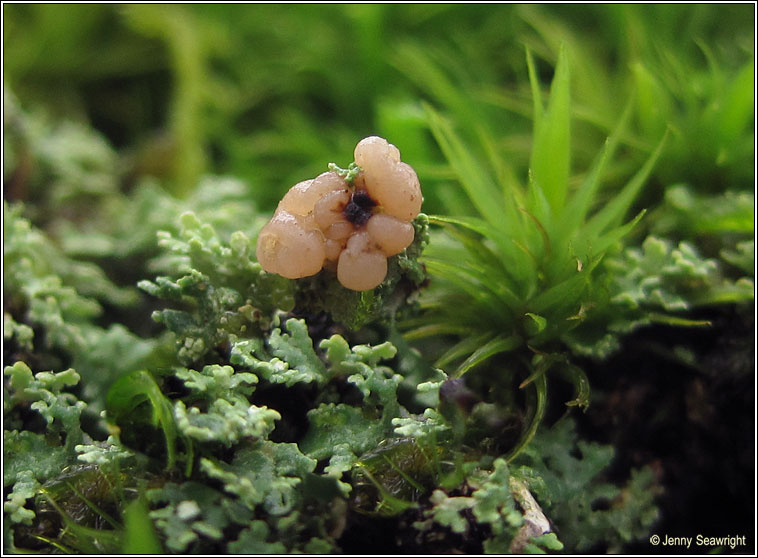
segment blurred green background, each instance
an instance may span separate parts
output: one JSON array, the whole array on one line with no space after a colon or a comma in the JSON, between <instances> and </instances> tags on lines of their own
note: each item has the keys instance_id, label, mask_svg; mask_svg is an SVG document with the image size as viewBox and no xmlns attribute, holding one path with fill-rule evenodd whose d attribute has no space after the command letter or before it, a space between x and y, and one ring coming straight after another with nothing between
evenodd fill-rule
<instances>
[{"instance_id":1,"label":"blurred green background","mask_svg":"<svg viewBox=\"0 0 758 558\"><path fill-rule=\"evenodd\" d=\"M118 150L124 163L123 189L145 174L156 176L179 196L188 196L204 173L230 174L243 180L263 209L270 208L290 185L324 170L327 162L350 163L355 142L370 133L388 137L417 168L425 188L427 213L443 212L463 203L444 183L449 175L427 130L420 102L426 100L453 113L464 126L469 119L487 123L499 155L524 172L530 145L531 105L524 52L526 46L536 54L542 83L548 83L561 43L567 48L572 69L574 148L579 161L592 156L620 115L632 91L636 91L633 124L625 139L632 153L626 164L633 168L653 148L668 125L675 135L657 170L660 183L685 180L710 193L752 179L753 6L749 5L453 5L85 5L5 4L4 9L5 86L25 109L42 110L50 119L71 119L91 124ZM11 197L33 198L35 192L11 191Z\"/></svg>"}]
</instances>

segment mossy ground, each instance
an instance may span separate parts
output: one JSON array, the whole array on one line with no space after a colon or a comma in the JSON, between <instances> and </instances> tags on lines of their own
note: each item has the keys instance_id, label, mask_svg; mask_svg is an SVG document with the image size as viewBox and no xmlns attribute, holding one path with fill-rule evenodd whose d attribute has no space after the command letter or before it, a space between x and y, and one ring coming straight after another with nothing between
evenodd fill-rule
<instances>
[{"instance_id":1,"label":"mossy ground","mask_svg":"<svg viewBox=\"0 0 758 558\"><path fill-rule=\"evenodd\" d=\"M506 552L516 537L521 514L504 478L527 483L568 552L667 552L648 543L648 536L747 535L747 547L714 549L729 553L754 547L755 354L754 293L754 6L514 5L79 5L4 4L4 417L5 550L110 553L138 548L150 552ZM291 282L262 272L254 257L255 238L287 188L336 164L347 167L357 139L376 134L390 139L419 174L425 199L412 247L390 261L389 280L372 293L345 292L328 273ZM75 490L95 474L107 494ZM531 549L558 550L549 538Z\"/></svg>"}]
</instances>

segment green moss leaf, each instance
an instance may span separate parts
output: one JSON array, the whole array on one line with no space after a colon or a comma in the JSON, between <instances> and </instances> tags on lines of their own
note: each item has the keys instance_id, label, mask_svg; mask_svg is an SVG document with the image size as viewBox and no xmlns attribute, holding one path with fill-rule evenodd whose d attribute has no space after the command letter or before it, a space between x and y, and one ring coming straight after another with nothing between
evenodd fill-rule
<instances>
[{"instance_id":1,"label":"green moss leaf","mask_svg":"<svg viewBox=\"0 0 758 558\"><path fill-rule=\"evenodd\" d=\"M226 491L238 496L241 502L253 511L259 504L269 513L275 516L279 516L289 513L296 504L299 497L296 488L302 481L302 477L314 470L317 461L302 454L294 444L276 444L266 441L238 451L230 466L203 457L200 468L212 477L222 481Z\"/></svg>"},{"instance_id":2,"label":"green moss leaf","mask_svg":"<svg viewBox=\"0 0 758 558\"><path fill-rule=\"evenodd\" d=\"M559 551L564 549L564 545L557 537L555 533L549 533L529 539L531 542L525 546L524 553L531 554L544 554L548 551Z\"/></svg>"},{"instance_id":3,"label":"green moss leaf","mask_svg":"<svg viewBox=\"0 0 758 558\"><path fill-rule=\"evenodd\" d=\"M285 327L289 333L284 333L278 328L274 329L269 337L268 344L271 351L275 356L288 363L291 369L298 372L292 379L284 380L287 385L300 381L314 381L321 384L325 383L328 379L327 371L323 363L316 354L313 347L313 343L308 334L307 327L304 320L291 319L286 322Z\"/></svg>"},{"instance_id":4,"label":"green moss leaf","mask_svg":"<svg viewBox=\"0 0 758 558\"><path fill-rule=\"evenodd\" d=\"M754 193L730 190L716 195L700 195L690 186L683 184L675 184L666 189L664 202L654 215L653 232L661 236L676 235L690 237L695 236L737 234L752 235L754 230Z\"/></svg>"},{"instance_id":5,"label":"green moss leaf","mask_svg":"<svg viewBox=\"0 0 758 558\"><path fill-rule=\"evenodd\" d=\"M734 250L726 249L722 250L720 254L725 261L739 269L745 274L750 276L754 275L755 269L755 247L753 239L737 243Z\"/></svg>"},{"instance_id":6,"label":"green moss leaf","mask_svg":"<svg viewBox=\"0 0 758 558\"><path fill-rule=\"evenodd\" d=\"M258 379L254 374L234 371L231 366L210 365L203 368L201 372L179 368L175 373L194 394L187 399L191 402L188 406L182 399L174 403L173 412L178 430L185 436L199 442L219 442L229 446L246 437L262 438L268 435L274 428L274 422L282 417L276 410L251 405L246 396L251 394ZM204 401L203 408L194 404L199 401Z\"/></svg>"},{"instance_id":7,"label":"green moss leaf","mask_svg":"<svg viewBox=\"0 0 758 558\"><path fill-rule=\"evenodd\" d=\"M309 429L299 445L305 454L316 459L322 459L331 456L337 447L341 445L347 445L352 452L359 455L374 447L384 438L385 429L381 423L372 418L365 417L361 409L344 404L323 404L308 412Z\"/></svg>"},{"instance_id":8,"label":"green moss leaf","mask_svg":"<svg viewBox=\"0 0 758 558\"><path fill-rule=\"evenodd\" d=\"M670 242L650 235L640 248L629 248L621 258L615 258L608 263L610 268L617 271L615 288L616 292L612 301L620 305L635 308L639 307L658 308L668 311L682 311L696 306L753 299L752 289L744 281L735 283L724 278L716 260L702 257L691 243L682 242L675 249Z\"/></svg>"},{"instance_id":9,"label":"green moss leaf","mask_svg":"<svg viewBox=\"0 0 758 558\"><path fill-rule=\"evenodd\" d=\"M527 463L542 480L538 483L532 483L532 488L545 509L546 514L556 526L567 549L581 551L603 540L609 544L611 550L620 548L620 544L644 537L657 517L655 498L657 491L650 469L634 471L624 490L624 498L617 498L622 491L616 486L603 481L601 474L611 462L614 452L612 447L577 440L573 421L563 420L534 438L531 445L525 449L518 461ZM600 503L611 504L603 507Z\"/></svg>"},{"instance_id":10,"label":"green moss leaf","mask_svg":"<svg viewBox=\"0 0 758 558\"><path fill-rule=\"evenodd\" d=\"M152 318L164 325L177 336L178 357L181 363L187 365L200 361L213 350L238 340L257 336L269 329L273 315L277 310L290 310L294 304L292 283L281 277L265 273L254 259L254 243L243 232L235 232L228 241L222 238L210 224L201 222L193 212L186 212L180 218L181 226L178 236L166 231L161 233L159 243L171 257L168 267L178 279L162 276L153 281L141 281L137 286L154 296L180 303L183 309L171 308L155 312Z\"/></svg>"},{"instance_id":11,"label":"green moss leaf","mask_svg":"<svg viewBox=\"0 0 758 558\"><path fill-rule=\"evenodd\" d=\"M122 440L129 445L134 444L141 449L145 449L142 445L146 440L128 438L129 434L140 432L145 422L154 428L158 427L162 431L165 442L165 449L168 469L173 467L176 460L178 433L171 402L162 392L152 375L146 371L136 371L116 381L107 394L106 410L109 420L120 427L122 431Z\"/></svg>"},{"instance_id":12,"label":"green moss leaf","mask_svg":"<svg viewBox=\"0 0 758 558\"><path fill-rule=\"evenodd\" d=\"M223 530L230 525L247 525L253 518L252 514L246 506L227 499L221 492L201 483L191 481L180 484L168 483L161 488L148 490L146 494L148 501L164 505L149 512L149 516L154 522L156 527L165 539L165 544L168 549L180 553L203 541L220 541L223 537Z\"/></svg>"},{"instance_id":13,"label":"green moss leaf","mask_svg":"<svg viewBox=\"0 0 758 558\"><path fill-rule=\"evenodd\" d=\"M42 435L27 431L5 430L3 439L4 447L3 452L3 483L5 487L10 486L27 473L31 473L37 480L44 481L57 475L63 468L72 463L71 455L61 446L53 444Z\"/></svg>"},{"instance_id":14,"label":"green moss leaf","mask_svg":"<svg viewBox=\"0 0 758 558\"><path fill-rule=\"evenodd\" d=\"M534 121L534 143L530 164L533 174L533 179L529 190L537 190L547 201L552 212L560 212L567 194L570 159L570 108L569 85L570 81L568 61L565 49L561 49L551 87L551 91L546 110L535 114ZM533 201L531 207L540 221L544 220L549 216L543 211L538 211L539 204ZM539 196L535 194L532 199L536 200ZM538 96L538 92L532 94Z\"/></svg>"},{"instance_id":15,"label":"green moss leaf","mask_svg":"<svg viewBox=\"0 0 758 558\"><path fill-rule=\"evenodd\" d=\"M237 540L229 543L228 548L229 552L235 554L282 554L287 552L285 545L281 542L277 541L273 542L268 541L271 537L270 529L264 521L256 520L241 532Z\"/></svg>"},{"instance_id":16,"label":"green moss leaf","mask_svg":"<svg viewBox=\"0 0 758 558\"><path fill-rule=\"evenodd\" d=\"M203 368L202 372L180 368L175 370L175 375L184 382L187 387L195 392L197 397L201 397L211 402L219 398L231 399L249 395L253 392L255 386L258 382L258 378L254 374L239 372L235 372L231 366L210 365Z\"/></svg>"},{"instance_id":17,"label":"green moss leaf","mask_svg":"<svg viewBox=\"0 0 758 558\"><path fill-rule=\"evenodd\" d=\"M148 508L144 497L140 497L128 505L124 512L124 528L122 550L124 554L161 554L163 551L148 514Z\"/></svg>"},{"instance_id":18,"label":"green moss leaf","mask_svg":"<svg viewBox=\"0 0 758 558\"><path fill-rule=\"evenodd\" d=\"M293 319L287 321L285 325L288 332L283 333L281 328L274 328L266 342L256 339L237 341L232 345L230 359L231 363L242 365L255 372L270 383L282 383L289 387L299 383L314 383L324 385L330 379L330 373L314 350L313 343L309 336L304 320Z\"/></svg>"},{"instance_id":19,"label":"green moss leaf","mask_svg":"<svg viewBox=\"0 0 758 558\"><path fill-rule=\"evenodd\" d=\"M3 510L12 523L31 524L36 515L35 512L25 507L28 500L32 498L37 494L41 484L35 477L35 473L31 470L26 470L15 477L13 488L4 502Z\"/></svg>"},{"instance_id":20,"label":"green moss leaf","mask_svg":"<svg viewBox=\"0 0 758 558\"><path fill-rule=\"evenodd\" d=\"M31 403L30 408L40 414L46 420L48 432L59 434L65 434L65 447L67 452L72 452L76 444L81 443L84 435L80 427L80 416L87 403L80 401L72 394L61 390L78 384L80 377L72 368L59 373L47 372L40 372L33 375L30 368L23 362L19 361L12 366L7 366L4 371L5 375L9 377L10 385L12 389L9 399L11 405L22 403Z\"/></svg>"},{"instance_id":21,"label":"green moss leaf","mask_svg":"<svg viewBox=\"0 0 758 558\"><path fill-rule=\"evenodd\" d=\"M275 427L274 422L282 417L277 411L263 407L258 407L239 400L230 401L223 399L217 399L211 403L206 411L201 411L198 407L192 406L188 408L181 400L174 404L174 414L178 431L187 438L202 442L219 442L229 446L246 437L262 438L268 435Z\"/></svg>"},{"instance_id":22,"label":"green moss leaf","mask_svg":"<svg viewBox=\"0 0 758 558\"><path fill-rule=\"evenodd\" d=\"M462 511L472 508L475 502L473 498L469 497L449 497L441 490L435 490L430 498L430 503L434 506L432 509L431 518L438 524L448 527L455 533L465 533L468 529L468 522L461 514Z\"/></svg>"},{"instance_id":23,"label":"green moss leaf","mask_svg":"<svg viewBox=\"0 0 758 558\"><path fill-rule=\"evenodd\" d=\"M428 408L419 416L396 418L392 419L392 423L396 434L413 438L420 441L427 439L438 440L440 435L451 430L451 426L445 417L433 408Z\"/></svg>"},{"instance_id":24,"label":"green moss leaf","mask_svg":"<svg viewBox=\"0 0 758 558\"><path fill-rule=\"evenodd\" d=\"M3 336L5 341L15 339L19 346L24 350L29 351L33 350L33 345L34 333L32 328L24 324L15 321L10 314L4 312L3 319Z\"/></svg>"},{"instance_id":25,"label":"green moss leaf","mask_svg":"<svg viewBox=\"0 0 758 558\"><path fill-rule=\"evenodd\" d=\"M434 487L438 470L438 458L435 447L424 447L411 438L392 438L384 441L376 447L359 458L352 472L354 490L352 496L354 504L364 512L384 516L396 515L416 506L420 498Z\"/></svg>"}]
</instances>

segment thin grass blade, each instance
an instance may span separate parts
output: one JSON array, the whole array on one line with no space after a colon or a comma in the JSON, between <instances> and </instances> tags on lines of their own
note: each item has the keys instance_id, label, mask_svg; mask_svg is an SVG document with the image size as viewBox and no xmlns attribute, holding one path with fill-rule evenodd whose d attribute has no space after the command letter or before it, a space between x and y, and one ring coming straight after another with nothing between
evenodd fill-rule
<instances>
[{"instance_id":1,"label":"thin grass blade","mask_svg":"<svg viewBox=\"0 0 758 558\"><path fill-rule=\"evenodd\" d=\"M464 267L458 264L434 258L426 258L425 263L429 272L453 283L471 296L473 300L490 299L486 294L488 292L502 302L506 308L511 309L519 304L520 299L504 285L489 280L474 269L468 266Z\"/></svg>"},{"instance_id":2,"label":"thin grass blade","mask_svg":"<svg viewBox=\"0 0 758 558\"><path fill-rule=\"evenodd\" d=\"M542 120L544 111L541 99L541 93L533 58L530 50L527 46L526 52L526 56L528 72L532 95L533 107L533 117L535 121Z\"/></svg>"},{"instance_id":3,"label":"thin grass blade","mask_svg":"<svg viewBox=\"0 0 758 558\"><path fill-rule=\"evenodd\" d=\"M506 459L509 463L522 452L525 447L529 444L535 435L544 417L547 404L547 387L546 374L542 373L537 376L531 384L535 389L535 401L534 410L528 428L522 436L518 443L507 456Z\"/></svg>"},{"instance_id":4,"label":"thin grass blade","mask_svg":"<svg viewBox=\"0 0 758 558\"><path fill-rule=\"evenodd\" d=\"M449 122L435 111L431 106L425 105L431 131L461 183L468 196L478 211L488 223L498 229L503 230L503 198L499 194L499 189L488 174L483 169L483 165L472 155L452 128Z\"/></svg>"},{"instance_id":5,"label":"thin grass blade","mask_svg":"<svg viewBox=\"0 0 758 558\"><path fill-rule=\"evenodd\" d=\"M594 244L590 247L596 255L601 255L609 248L630 232L644 216L646 214L646 210L641 210L631 221L604 234L600 239L596 239Z\"/></svg>"},{"instance_id":6,"label":"thin grass blade","mask_svg":"<svg viewBox=\"0 0 758 558\"><path fill-rule=\"evenodd\" d=\"M453 377L459 377L474 367L484 362L497 354L514 350L522 344L522 340L520 336L513 335L508 337L499 336L491 340L477 350L459 366Z\"/></svg>"},{"instance_id":7,"label":"thin grass blade","mask_svg":"<svg viewBox=\"0 0 758 558\"><path fill-rule=\"evenodd\" d=\"M443 335L463 335L468 329L460 325L460 327L447 324L429 324L422 326L413 328L403 333L402 336L405 340L414 340Z\"/></svg>"},{"instance_id":8,"label":"thin grass blade","mask_svg":"<svg viewBox=\"0 0 758 558\"><path fill-rule=\"evenodd\" d=\"M515 276L510 272L501 255L495 252L482 237L466 228L459 228L448 225L447 230L452 237L458 240L465 249L467 262L482 275L486 277L489 284L498 286L492 290L503 289L510 293L515 298L514 292L518 287ZM430 255L434 256L434 251L430 251Z\"/></svg>"},{"instance_id":9,"label":"thin grass blade","mask_svg":"<svg viewBox=\"0 0 758 558\"><path fill-rule=\"evenodd\" d=\"M448 364L460 358L473 353L480 347L484 345L492 338L492 332L488 332L481 335L466 337L454 345L439 358L433 365L436 368L443 368Z\"/></svg>"},{"instance_id":10,"label":"thin grass blade","mask_svg":"<svg viewBox=\"0 0 758 558\"><path fill-rule=\"evenodd\" d=\"M575 398L565 404L570 407L581 407L585 411L589 407L590 401L590 382L585 372L577 366L571 364L567 364L560 368L562 373L574 386L575 392Z\"/></svg>"},{"instance_id":11,"label":"thin grass blade","mask_svg":"<svg viewBox=\"0 0 758 558\"><path fill-rule=\"evenodd\" d=\"M528 306L531 311L539 314L550 313L546 311L568 301L578 301L581 293L586 287L590 277L590 270L586 268L572 277L548 289L537 296L530 301Z\"/></svg>"},{"instance_id":12,"label":"thin grass blade","mask_svg":"<svg viewBox=\"0 0 758 558\"><path fill-rule=\"evenodd\" d=\"M509 288L515 291L517 284L522 284L525 277L530 277L534 275L534 262L522 257L516 243L524 244L523 240L512 239L505 233L495 230L484 220L474 217L461 216L457 217L435 215L430 217L430 224L449 224L456 225L490 240L495 244L501 254L493 254L500 262L499 268L503 270L506 275L511 281ZM522 237L530 230L523 225L523 219L520 228ZM434 248L430 247L429 252L433 252Z\"/></svg>"},{"instance_id":13,"label":"thin grass blade","mask_svg":"<svg viewBox=\"0 0 758 558\"><path fill-rule=\"evenodd\" d=\"M534 141L530 163L534 179L530 184L530 189L535 188L541 189L554 214L558 215L563 208L567 191L570 168L570 100L569 83L570 79L566 51L562 47L551 86L547 110L534 120ZM543 222L547 220L548 216L537 213L537 217ZM538 199L539 195L535 194L533 199ZM535 212L539 207L532 207Z\"/></svg>"},{"instance_id":14,"label":"thin grass blade","mask_svg":"<svg viewBox=\"0 0 758 558\"><path fill-rule=\"evenodd\" d=\"M668 130L656 148L641 168L614 199L590 219L585 232L588 239L599 236L601 232L611 226L619 225L629 207L648 177L656 163L667 141L668 135Z\"/></svg>"},{"instance_id":15,"label":"thin grass blade","mask_svg":"<svg viewBox=\"0 0 758 558\"><path fill-rule=\"evenodd\" d=\"M596 158L585 180L568 203L562 221L560 231L561 235L569 235L583 223L590 209L591 204L599 185L601 176L605 169L607 162L611 159L628 124L632 111L634 98L628 101L620 119L613 131L606 141L604 147Z\"/></svg>"}]
</instances>

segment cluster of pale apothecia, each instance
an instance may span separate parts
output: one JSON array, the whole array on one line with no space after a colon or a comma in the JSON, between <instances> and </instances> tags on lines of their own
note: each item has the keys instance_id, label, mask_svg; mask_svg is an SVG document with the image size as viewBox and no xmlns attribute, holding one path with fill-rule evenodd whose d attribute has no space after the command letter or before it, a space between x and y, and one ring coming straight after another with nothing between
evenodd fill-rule
<instances>
[{"instance_id":1,"label":"cluster of pale apothecia","mask_svg":"<svg viewBox=\"0 0 758 558\"><path fill-rule=\"evenodd\" d=\"M372 136L359 141L354 152L355 162L361 169L351 184L337 172L330 171L295 185L282 198L272 218L259 234L257 246L257 258L265 271L293 279L314 275L326 266L336 268L338 281L346 288L358 291L373 289L383 281L387 273L387 258L403 251L414 240L414 228L411 222L419 213L423 200L418 178L413 168L400 160L400 151L383 138Z\"/></svg>"}]
</instances>

